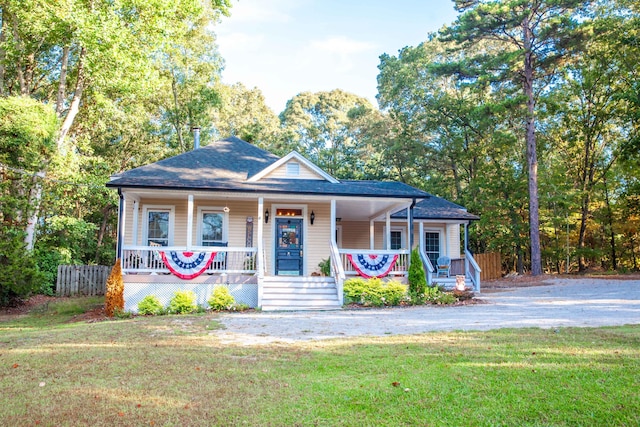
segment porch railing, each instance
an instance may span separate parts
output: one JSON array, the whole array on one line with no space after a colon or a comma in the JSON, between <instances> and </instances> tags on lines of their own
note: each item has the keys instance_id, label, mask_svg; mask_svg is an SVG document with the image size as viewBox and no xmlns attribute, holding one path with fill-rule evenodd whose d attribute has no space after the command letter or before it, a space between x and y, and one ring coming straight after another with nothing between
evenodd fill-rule
<instances>
[{"instance_id":1,"label":"porch railing","mask_svg":"<svg viewBox=\"0 0 640 427\"><path fill-rule=\"evenodd\" d=\"M336 284L337 294L340 305L344 304L343 286L345 278L346 278L344 269L341 260L339 251L336 244L332 241L330 241L330 246L331 270L335 280Z\"/></svg>"},{"instance_id":2,"label":"porch railing","mask_svg":"<svg viewBox=\"0 0 640 427\"><path fill-rule=\"evenodd\" d=\"M468 275L472 281L475 292L480 292L481 285L481 281L480 276L482 270L478 265L473 256L468 250L465 250L465 266L466 270L469 274Z\"/></svg>"},{"instance_id":3,"label":"porch railing","mask_svg":"<svg viewBox=\"0 0 640 427\"><path fill-rule=\"evenodd\" d=\"M428 285L429 284L431 284L433 279L433 274L435 270L429 258L424 251L420 247L419 252L420 256L425 272Z\"/></svg>"},{"instance_id":4,"label":"porch railing","mask_svg":"<svg viewBox=\"0 0 640 427\"><path fill-rule=\"evenodd\" d=\"M349 260L347 256L348 254L354 255L358 254L371 255L398 255L398 258L395 264L389 272L389 276L406 276L408 272L410 253L408 250L374 250L352 249L339 249L338 251L340 259L340 264L342 267L346 276L357 275L358 273Z\"/></svg>"},{"instance_id":5,"label":"porch railing","mask_svg":"<svg viewBox=\"0 0 640 427\"><path fill-rule=\"evenodd\" d=\"M214 260L203 274L227 273L248 274L254 274L257 270L257 262L256 258L257 248L253 247L207 247L200 246L188 248L188 251L195 252L207 251L216 253ZM162 259L161 251L168 252L172 251L181 252L187 251L187 247L175 246L160 247L156 246L127 246L123 248L122 261L122 268L124 273L131 274L150 274L171 273Z\"/></svg>"}]
</instances>

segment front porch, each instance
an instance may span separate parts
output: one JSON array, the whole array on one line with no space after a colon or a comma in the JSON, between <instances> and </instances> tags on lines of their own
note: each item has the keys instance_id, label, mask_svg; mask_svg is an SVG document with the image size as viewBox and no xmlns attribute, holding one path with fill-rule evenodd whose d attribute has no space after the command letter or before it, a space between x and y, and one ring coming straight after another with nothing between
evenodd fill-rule
<instances>
[{"instance_id":1,"label":"front porch","mask_svg":"<svg viewBox=\"0 0 640 427\"><path fill-rule=\"evenodd\" d=\"M369 255L398 257L386 277L406 283L411 253L407 249L395 250L375 250L339 248L331 242L332 254L331 259L332 269L330 277L319 277L316 273L303 276L280 276L273 273L264 261L264 252L257 247L221 247L197 246L188 248L183 246L124 246L122 253L122 266L125 285L125 310L135 312L139 301L148 295L156 295L162 304L167 305L175 292L181 290L191 290L197 295L197 304L205 306L215 286L226 286L237 302L253 307L260 307L264 310L302 310L339 309L343 302L343 282L350 277L356 277L360 274L348 258L360 255ZM467 285L479 291L479 282L473 280L474 275L479 278L479 269L472 256L452 259L450 277L437 277L427 255L421 252L424 267L429 285L437 284L450 288L454 286L457 275L465 275ZM188 279L177 277L165 262L166 254L172 252L187 252L215 252L212 261L199 276Z\"/></svg>"}]
</instances>

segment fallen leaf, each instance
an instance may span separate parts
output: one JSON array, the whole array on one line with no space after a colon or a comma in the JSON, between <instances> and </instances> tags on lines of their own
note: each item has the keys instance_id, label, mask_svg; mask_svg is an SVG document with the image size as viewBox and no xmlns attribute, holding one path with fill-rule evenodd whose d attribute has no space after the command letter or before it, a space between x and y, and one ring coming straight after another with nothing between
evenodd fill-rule
<instances>
[{"instance_id":1,"label":"fallen leaf","mask_svg":"<svg viewBox=\"0 0 640 427\"><path fill-rule=\"evenodd\" d=\"M405 387L404 392L408 392L412 389L409 388L406 388Z\"/></svg>"},{"instance_id":2,"label":"fallen leaf","mask_svg":"<svg viewBox=\"0 0 640 427\"><path fill-rule=\"evenodd\" d=\"M119 412L118 415L118 416L123 417L124 415L124 413L123 412Z\"/></svg>"},{"instance_id":3,"label":"fallen leaf","mask_svg":"<svg viewBox=\"0 0 640 427\"><path fill-rule=\"evenodd\" d=\"M19 367L19 364L16 363L12 366L14 369Z\"/></svg>"},{"instance_id":4,"label":"fallen leaf","mask_svg":"<svg viewBox=\"0 0 640 427\"><path fill-rule=\"evenodd\" d=\"M39 385L41 387L43 387L47 384L44 382L40 382Z\"/></svg>"},{"instance_id":5,"label":"fallen leaf","mask_svg":"<svg viewBox=\"0 0 640 427\"><path fill-rule=\"evenodd\" d=\"M400 385L400 383L396 381L394 381L393 383L392 381L392 386L395 387L401 386Z\"/></svg>"},{"instance_id":6,"label":"fallen leaf","mask_svg":"<svg viewBox=\"0 0 640 427\"><path fill-rule=\"evenodd\" d=\"M137 404L137 407L140 408L141 406L141 404Z\"/></svg>"}]
</instances>

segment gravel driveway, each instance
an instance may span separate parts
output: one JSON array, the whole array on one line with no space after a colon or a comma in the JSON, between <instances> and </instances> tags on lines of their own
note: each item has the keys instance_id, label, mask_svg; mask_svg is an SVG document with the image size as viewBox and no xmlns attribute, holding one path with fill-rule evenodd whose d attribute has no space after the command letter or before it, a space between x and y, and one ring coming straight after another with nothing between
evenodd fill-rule
<instances>
[{"instance_id":1,"label":"gravel driveway","mask_svg":"<svg viewBox=\"0 0 640 427\"><path fill-rule=\"evenodd\" d=\"M250 345L278 342L290 342L358 336L383 336L392 334L415 334L432 331L463 330L485 330L503 328L534 327L548 328L573 326L580 327L634 324L640 324L640 280L576 279L549 279L551 285L535 286L482 294L477 297L484 300L485 304L450 307L429 306L397 308L325 311L273 312L258 312L223 314L220 319L225 328L214 332L223 342Z\"/></svg>"}]
</instances>

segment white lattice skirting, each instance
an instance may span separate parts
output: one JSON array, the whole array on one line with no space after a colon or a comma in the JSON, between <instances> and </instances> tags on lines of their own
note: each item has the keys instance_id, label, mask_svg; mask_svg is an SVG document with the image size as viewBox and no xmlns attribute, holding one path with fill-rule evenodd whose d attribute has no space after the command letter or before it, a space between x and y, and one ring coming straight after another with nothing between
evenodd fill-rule
<instances>
[{"instance_id":1,"label":"white lattice skirting","mask_svg":"<svg viewBox=\"0 0 640 427\"><path fill-rule=\"evenodd\" d=\"M124 291L125 307L125 311L135 313L137 313L139 302L148 295L155 295L166 308L176 291L193 291L196 295L196 302L199 306L208 307L207 301L211 296L214 288L222 286L227 287L237 303L245 304L251 307L257 307L258 303L258 285L254 283L240 283L236 284L214 283L163 283L159 284L149 283L126 283Z\"/></svg>"}]
</instances>

